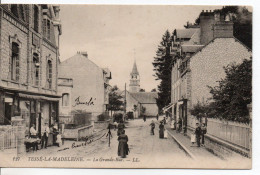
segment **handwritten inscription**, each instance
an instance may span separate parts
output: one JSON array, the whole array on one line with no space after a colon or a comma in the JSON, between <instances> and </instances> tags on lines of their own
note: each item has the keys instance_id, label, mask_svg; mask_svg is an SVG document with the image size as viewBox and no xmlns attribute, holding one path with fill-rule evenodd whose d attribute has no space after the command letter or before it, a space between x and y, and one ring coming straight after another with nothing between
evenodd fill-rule
<instances>
[{"instance_id":1,"label":"handwritten inscription","mask_svg":"<svg viewBox=\"0 0 260 175\"><path fill-rule=\"evenodd\" d=\"M83 101L80 100L80 96L76 98L75 101L75 105L74 103L73 107L80 105L83 105L90 106L94 105L94 101L97 99L95 97L93 100L92 96L89 100Z\"/></svg>"}]
</instances>

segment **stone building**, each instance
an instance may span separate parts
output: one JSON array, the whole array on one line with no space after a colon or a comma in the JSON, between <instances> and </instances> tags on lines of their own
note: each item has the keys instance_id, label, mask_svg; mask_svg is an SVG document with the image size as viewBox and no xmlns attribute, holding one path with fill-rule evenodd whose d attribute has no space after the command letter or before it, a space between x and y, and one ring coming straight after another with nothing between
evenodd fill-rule
<instances>
[{"instance_id":1,"label":"stone building","mask_svg":"<svg viewBox=\"0 0 260 175\"><path fill-rule=\"evenodd\" d=\"M252 55L251 51L233 36L233 23L229 21L228 16L225 17L217 12L206 12L201 12L200 19L200 23L198 28L186 28L188 29L175 30L174 35L174 41L172 44L171 52L174 59L174 63L172 69L172 77L171 104L168 108L171 112L175 121L182 118L184 129L191 127L188 123L191 116L190 111L195 104L199 103L206 103L211 96L208 86L214 86L218 85L217 81L225 77L225 73L223 67L233 63L241 63L245 59L249 59Z\"/></svg>"},{"instance_id":2,"label":"stone building","mask_svg":"<svg viewBox=\"0 0 260 175\"><path fill-rule=\"evenodd\" d=\"M97 115L103 114L107 112L108 98L108 93L110 88L109 81L112 78L111 73L108 68L101 68L89 59L86 52L78 52L77 54L67 59L59 64L59 82L60 82L58 86L59 92L62 97L60 105L60 115L64 116L68 115L72 116L72 113L79 112L86 112L92 114L93 120L97 120Z\"/></svg>"},{"instance_id":3,"label":"stone building","mask_svg":"<svg viewBox=\"0 0 260 175\"><path fill-rule=\"evenodd\" d=\"M26 126L26 134L29 134L28 130L32 124L36 124L36 130L40 133L42 125L47 122L50 125L58 121L58 103L59 97L57 91L57 74L58 72L57 65L59 58L59 37L61 34L61 25L59 17L59 6L53 5L41 5L35 4L33 5L11 4L0 5L0 92L0 125L10 125L15 116L24 119Z\"/></svg>"}]
</instances>

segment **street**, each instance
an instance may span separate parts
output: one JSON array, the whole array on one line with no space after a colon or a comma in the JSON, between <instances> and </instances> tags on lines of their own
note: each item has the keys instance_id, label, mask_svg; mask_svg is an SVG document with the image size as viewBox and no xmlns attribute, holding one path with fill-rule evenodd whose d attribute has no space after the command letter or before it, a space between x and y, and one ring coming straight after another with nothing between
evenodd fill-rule
<instances>
[{"instance_id":1,"label":"street","mask_svg":"<svg viewBox=\"0 0 260 175\"><path fill-rule=\"evenodd\" d=\"M108 145L108 137L106 137L107 129L94 134L93 140L90 144L88 140L86 144L86 142L78 141L80 142L66 140L64 144L60 147L53 146L46 149L43 149L36 152L30 152L25 155L28 157L39 157L49 155L53 157L83 157L85 161L89 161L88 165L96 166L101 167L99 166L111 167L118 166L114 163L124 162L123 167L128 167L130 162L132 167L133 166L137 168L152 168L150 167L156 168L171 167L199 167L209 166L205 160L213 159L215 163L223 163L225 162L212 154L210 157L208 156L203 159L203 156L199 159L204 163L199 165L198 166L197 162L190 158L183 150L179 148L178 144L169 136L168 139L159 139L158 132L158 125L156 125L155 131L155 135L150 135L150 127L151 119L149 119L145 122L140 119L135 120L131 120L126 123L126 134L128 135L130 152L126 159L122 159L117 156L117 151L118 143L117 138L116 131L112 129L111 131L112 135L110 148ZM106 164L94 164L98 162L106 162Z\"/></svg>"}]
</instances>

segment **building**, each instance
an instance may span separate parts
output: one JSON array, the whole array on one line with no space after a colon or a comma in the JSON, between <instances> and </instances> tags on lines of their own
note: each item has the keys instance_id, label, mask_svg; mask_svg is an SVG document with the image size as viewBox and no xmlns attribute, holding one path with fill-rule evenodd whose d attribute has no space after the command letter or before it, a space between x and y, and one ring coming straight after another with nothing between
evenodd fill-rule
<instances>
[{"instance_id":1,"label":"building","mask_svg":"<svg viewBox=\"0 0 260 175\"><path fill-rule=\"evenodd\" d=\"M59 53L59 38L61 34L61 23L59 17L59 6L53 5L38 5L6 4L0 6L0 93L0 125L10 125L15 118L22 118L26 126L26 135L29 135L29 129L32 124L36 124L36 129L40 135L42 125L47 122L50 126L59 120L58 115L58 101L60 97L57 92L57 80Z\"/></svg>"},{"instance_id":2,"label":"building","mask_svg":"<svg viewBox=\"0 0 260 175\"><path fill-rule=\"evenodd\" d=\"M126 112L134 113L133 114L135 119L143 115L150 116L150 117L155 116L158 114L158 107L156 101L157 100L158 96L157 92L140 92L140 76L137 68L136 61L135 61L133 66L132 71L130 74L130 78L129 91L124 91L120 94L122 95L124 99L126 94Z\"/></svg>"},{"instance_id":3,"label":"building","mask_svg":"<svg viewBox=\"0 0 260 175\"><path fill-rule=\"evenodd\" d=\"M245 59L249 59L252 55L251 51L233 36L233 23L229 20L228 16L225 17L217 12L209 12L208 11L200 13L200 25L196 28L190 28L178 30L175 30L174 35L174 41L172 44L171 52L173 57L174 63L172 69L172 76L171 105L166 109L171 110L174 120L182 119L184 129L191 127L194 125L189 122L191 116L190 111L195 104L199 103L207 103L207 101L211 96L208 86L214 86L218 85L218 80L225 77L225 73L223 67L233 63L241 63Z\"/></svg>"},{"instance_id":4,"label":"building","mask_svg":"<svg viewBox=\"0 0 260 175\"><path fill-rule=\"evenodd\" d=\"M60 63L59 68L59 91L62 98L60 105L60 115L71 115L72 113L83 112L92 113L93 120L97 120L96 116L107 112L108 98L108 93L110 88L109 81L112 78L111 73L108 68L101 68L89 59L86 52L78 52L77 54L71 57Z\"/></svg>"},{"instance_id":5,"label":"building","mask_svg":"<svg viewBox=\"0 0 260 175\"><path fill-rule=\"evenodd\" d=\"M140 90L140 77L139 73L137 69L136 61L135 61L133 66L132 71L130 74L130 81L129 88L129 92L139 92Z\"/></svg>"}]
</instances>

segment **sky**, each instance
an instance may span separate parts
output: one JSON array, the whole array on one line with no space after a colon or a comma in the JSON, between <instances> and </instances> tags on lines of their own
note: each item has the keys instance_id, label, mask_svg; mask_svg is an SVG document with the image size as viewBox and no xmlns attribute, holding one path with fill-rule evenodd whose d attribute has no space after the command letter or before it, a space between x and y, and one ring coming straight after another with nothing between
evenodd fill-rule
<instances>
[{"instance_id":1,"label":"sky","mask_svg":"<svg viewBox=\"0 0 260 175\"><path fill-rule=\"evenodd\" d=\"M140 86L148 92L157 87L160 82L155 80L152 63L156 54L155 54L163 35L167 29L172 33L174 29L181 29L185 25L187 21L194 22L202 10L212 10L221 8L221 6L184 6L162 5L76 5L61 5L60 17L62 24L62 34L60 38L60 59L63 61L75 55L79 51L84 51L88 52L88 58L102 68L109 68L112 73L112 79L110 85L116 85L123 90L125 82L129 86L130 75L133 65L135 59L140 76Z\"/></svg>"}]
</instances>

